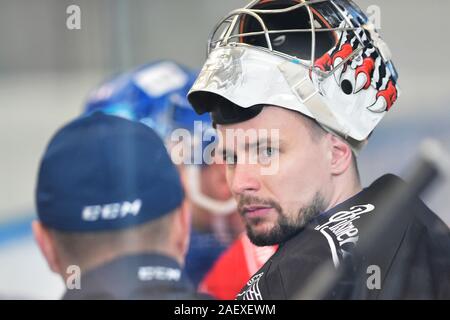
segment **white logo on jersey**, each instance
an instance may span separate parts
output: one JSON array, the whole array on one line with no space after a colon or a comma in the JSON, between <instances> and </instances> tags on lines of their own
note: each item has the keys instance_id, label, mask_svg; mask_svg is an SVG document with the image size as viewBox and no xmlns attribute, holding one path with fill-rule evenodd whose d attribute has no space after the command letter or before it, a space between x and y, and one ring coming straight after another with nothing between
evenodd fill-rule
<instances>
[{"instance_id":1,"label":"white logo on jersey","mask_svg":"<svg viewBox=\"0 0 450 320\"><path fill-rule=\"evenodd\" d=\"M247 284L247 288L242 292L237 295L237 297L242 297L243 300L263 300L263 298L261 294L259 286L259 282L261 278L264 273L263 272L254 276L249 280Z\"/></svg>"},{"instance_id":2,"label":"white logo on jersey","mask_svg":"<svg viewBox=\"0 0 450 320\"><path fill-rule=\"evenodd\" d=\"M178 269L163 267L159 267L148 266L144 267L140 267L138 271L138 276L139 280L144 281L156 280L169 281L179 281L181 277L181 271Z\"/></svg>"},{"instance_id":3,"label":"white logo on jersey","mask_svg":"<svg viewBox=\"0 0 450 320\"><path fill-rule=\"evenodd\" d=\"M131 215L135 216L138 215L142 205L141 199L137 199L132 202L125 201L125 202L101 205L87 206L83 208L82 215L82 220L87 221L112 220L127 217L125 216Z\"/></svg>"},{"instance_id":4,"label":"white logo on jersey","mask_svg":"<svg viewBox=\"0 0 450 320\"><path fill-rule=\"evenodd\" d=\"M330 247L334 265L338 267L340 263L340 258L342 258L349 254L347 246L354 247L359 239L359 230L354 226L353 221L359 219L362 214L372 212L375 208L375 206L371 204L361 205L351 207L349 211L341 211L332 215L326 223L317 226L315 229L321 232L327 240Z\"/></svg>"}]
</instances>

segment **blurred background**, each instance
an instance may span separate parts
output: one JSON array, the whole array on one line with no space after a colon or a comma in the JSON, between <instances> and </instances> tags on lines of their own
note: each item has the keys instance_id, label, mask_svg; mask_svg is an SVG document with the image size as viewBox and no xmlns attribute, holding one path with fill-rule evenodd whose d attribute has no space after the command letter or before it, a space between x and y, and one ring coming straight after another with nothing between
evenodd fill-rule
<instances>
[{"instance_id":1,"label":"blurred background","mask_svg":"<svg viewBox=\"0 0 450 320\"><path fill-rule=\"evenodd\" d=\"M247 3L242 0L188 0L135 0L131 1L109 0L0 0L0 234L0 296L23 298L59 298L64 286L57 276L51 274L32 239L30 224L34 216L34 190L39 160L52 134L65 123L80 113L88 91L108 76L156 59L172 59L190 67L199 68L205 58L207 37L215 23L228 12ZM388 171L403 176L416 155L418 147L425 138L436 138L450 150L450 84L448 58L450 47L447 22L450 2L446 0L421 1L415 0L360 0L356 2L364 9L377 4L381 9L381 33L393 52L394 61L399 72L402 94L398 102L373 135L368 146L361 154L359 163L364 186ZM450 183L437 184L425 197L426 202L446 223L450 225ZM73 3L81 8L81 30L68 30L66 26L66 8Z\"/></svg>"}]
</instances>

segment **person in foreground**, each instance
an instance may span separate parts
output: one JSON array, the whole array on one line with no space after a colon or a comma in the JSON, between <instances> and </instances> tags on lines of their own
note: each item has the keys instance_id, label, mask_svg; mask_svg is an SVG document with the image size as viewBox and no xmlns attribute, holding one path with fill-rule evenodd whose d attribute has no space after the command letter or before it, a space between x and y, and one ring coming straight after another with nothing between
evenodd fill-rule
<instances>
[{"instance_id":1,"label":"person in foreground","mask_svg":"<svg viewBox=\"0 0 450 320\"><path fill-rule=\"evenodd\" d=\"M36 191L36 200L38 219L32 224L35 238L51 270L61 275L67 286L63 299L188 299L207 298L197 294L193 285L188 281L182 268L189 241L190 217L184 205L184 194L178 171L172 162L160 137L150 128L142 124L102 113L93 113L70 122L57 132L50 142L41 160Z\"/></svg>"},{"instance_id":2,"label":"person in foreground","mask_svg":"<svg viewBox=\"0 0 450 320\"><path fill-rule=\"evenodd\" d=\"M405 182L393 175L385 175L366 188L362 188L357 165L357 154L366 144L375 127L393 106L399 94L397 73L392 62L389 49L365 14L350 0L303 1L271 0L252 2L243 9L233 11L217 28L209 42L209 57L187 97L198 114L209 112L221 138L218 151L227 165L227 180L246 224L247 233L251 241L258 246L280 245L278 250L248 282L238 295L237 299L296 299L304 296L304 291L321 268L329 266L336 274L342 264L347 266L345 276L318 298L334 299L450 299L450 233L448 228L417 196L403 205L402 214L394 215L369 250L355 254L359 243L368 242L371 228L383 211L383 206L395 190L406 188ZM364 278L352 270L364 270Z\"/></svg>"}]
</instances>

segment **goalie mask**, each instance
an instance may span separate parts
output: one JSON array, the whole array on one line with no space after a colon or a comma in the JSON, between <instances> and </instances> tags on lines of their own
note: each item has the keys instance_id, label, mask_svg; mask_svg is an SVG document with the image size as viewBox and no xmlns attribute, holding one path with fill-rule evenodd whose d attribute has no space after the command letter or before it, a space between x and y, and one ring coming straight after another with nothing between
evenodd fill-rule
<instances>
[{"instance_id":1,"label":"goalie mask","mask_svg":"<svg viewBox=\"0 0 450 320\"><path fill-rule=\"evenodd\" d=\"M324 128L345 138L357 149L391 108L398 98L397 76L388 47L366 16L351 0L265 0L252 2L244 8L235 10L217 24L210 37L208 47L208 58L199 76L187 96L197 113L211 112L214 122L224 124L245 121L257 115L264 105L273 105L296 111L314 119Z\"/></svg>"}]
</instances>

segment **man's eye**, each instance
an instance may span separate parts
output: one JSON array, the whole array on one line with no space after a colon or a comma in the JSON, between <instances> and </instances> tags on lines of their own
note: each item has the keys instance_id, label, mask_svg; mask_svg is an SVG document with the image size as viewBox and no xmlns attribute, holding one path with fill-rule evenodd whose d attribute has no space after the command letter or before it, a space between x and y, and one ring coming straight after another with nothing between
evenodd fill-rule
<instances>
[{"instance_id":1,"label":"man's eye","mask_svg":"<svg viewBox=\"0 0 450 320\"><path fill-rule=\"evenodd\" d=\"M265 147L267 148L263 148L261 152L261 155L267 157L271 157L275 154L277 150L275 148L269 147Z\"/></svg>"},{"instance_id":2,"label":"man's eye","mask_svg":"<svg viewBox=\"0 0 450 320\"><path fill-rule=\"evenodd\" d=\"M278 149L271 147L265 147L261 149L259 153L259 162L262 164L269 164L272 158L278 154Z\"/></svg>"}]
</instances>

